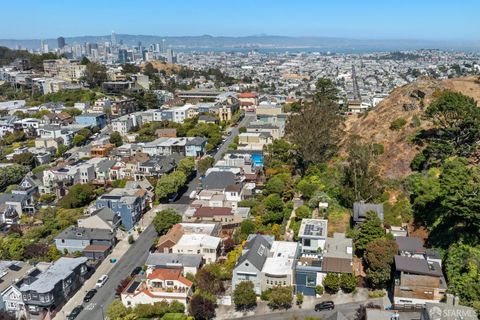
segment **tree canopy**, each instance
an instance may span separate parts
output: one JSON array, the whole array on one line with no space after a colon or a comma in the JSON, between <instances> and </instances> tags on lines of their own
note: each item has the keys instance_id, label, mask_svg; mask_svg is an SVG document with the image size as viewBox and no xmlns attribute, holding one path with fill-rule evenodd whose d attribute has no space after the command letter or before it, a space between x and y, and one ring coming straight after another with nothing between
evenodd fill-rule
<instances>
[{"instance_id":1,"label":"tree canopy","mask_svg":"<svg viewBox=\"0 0 480 320\"><path fill-rule=\"evenodd\" d=\"M175 210L171 208L167 208L157 213L154 218L152 223L153 223L155 229L159 235L163 235L167 233L173 225L177 224L178 223L182 221L181 215L178 214Z\"/></svg>"}]
</instances>

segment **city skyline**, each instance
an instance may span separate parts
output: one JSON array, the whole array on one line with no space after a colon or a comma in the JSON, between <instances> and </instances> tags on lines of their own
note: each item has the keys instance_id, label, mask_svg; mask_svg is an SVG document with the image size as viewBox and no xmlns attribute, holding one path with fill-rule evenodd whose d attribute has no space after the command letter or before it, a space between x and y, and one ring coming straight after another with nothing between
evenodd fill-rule
<instances>
[{"instance_id":1,"label":"city skyline","mask_svg":"<svg viewBox=\"0 0 480 320\"><path fill-rule=\"evenodd\" d=\"M93 35L106 35L113 31L119 34L153 35L164 36L197 36L206 34L214 36L245 36L262 34L300 37L305 36L381 40L385 39L479 41L480 39L476 31L480 29L480 23L474 14L480 9L480 3L473 1L463 1L461 6L453 1L399 1L386 3L374 0L358 3L354 1L344 1L340 4L306 1L292 3L285 1L244 1L240 3L227 3L219 1L168 3L152 3L148 1L137 1L134 6L128 5L122 0L112 3L85 1L80 7L55 1L39 2L28 0L22 2L22 6L30 8L19 15L6 14L3 18L4 25L15 25L15 28L2 28L0 39L49 39L61 36L69 37ZM19 9L17 3L4 3L5 12L14 12Z\"/></svg>"}]
</instances>

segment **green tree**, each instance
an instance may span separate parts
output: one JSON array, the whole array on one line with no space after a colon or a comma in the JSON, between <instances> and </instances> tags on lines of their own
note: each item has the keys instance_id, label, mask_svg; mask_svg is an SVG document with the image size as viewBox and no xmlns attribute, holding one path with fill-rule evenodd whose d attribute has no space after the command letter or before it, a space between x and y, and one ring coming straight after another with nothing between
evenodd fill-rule
<instances>
[{"instance_id":1,"label":"green tree","mask_svg":"<svg viewBox=\"0 0 480 320\"><path fill-rule=\"evenodd\" d=\"M195 161L193 157L186 157L182 159L178 162L177 169L178 170L182 172L187 176L185 177L189 177L194 173L195 169Z\"/></svg>"},{"instance_id":2,"label":"green tree","mask_svg":"<svg viewBox=\"0 0 480 320\"><path fill-rule=\"evenodd\" d=\"M176 209L168 208L157 213L154 218L152 223L153 223L155 229L159 235L163 235L167 233L173 225L177 224L178 223L182 221L181 215L180 215L174 210Z\"/></svg>"},{"instance_id":3,"label":"green tree","mask_svg":"<svg viewBox=\"0 0 480 320\"><path fill-rule=\"evenodd\" d=\"M82 114L82 111L76 108L67 108L63 110L65 112L69 114L73 117L77 116Z\"/></svg>"},{"instance_id":4,"label":"green tree","mask_svg":"<svg viewBox=\"0 0 480 320\"><path fill-rule=\"evenodd\" d=\"M266 197L263 201L263 203L267 209L267 210L275 212L280 212L282 211L284 207L284 203L280 196L277 194L270 194L270 195Z\"/></svg>"},{"instance_id":5,"label":"green tree","mask_svg":"<svg viewBox=\"0 0 480 320\"><path fill-rule=\"evenodd\" d=\"M462 303L471 306L478 307L480 302L480 245L472 246L462 243L455 243L448 249L445 264L445 268L449 286L448 291L459 297Z\"/></svg>"},{"instance_id":6,"label":"green tree","mask_svg":"<svg viewBox=\"0 0 480 320\"><path fill-rule=\"evenodd\" d=\"M203 293L207 293L213 295L218 295L224 292L225 290L223 283L220 278L206 268L203 268L197 272L195 276L195 284L197 288Z\"/></svg>"},{"instance_id":7,"label":"green tree","mask_svg":"<svg viewBox=\"0 0 480 320\"><path fill-rule=\"evenodd\" d=\"M195 320L208 320L212 319L215 315L215 309L216 305L212 298L202 295L198 294L194 294L190 302L190 314L193 316Z\"/></svg>"},{"instance_id":8,"label":"green tree","mask_svg":"<svg viewBox=\"0 0 480 320\"><path fill-rule=\"evenodd\" d=\"M358 256L362 256L368 244L373 241L377 239L381 238L385 236L385 232L382 226L381 221L376 212L368 211L365 220L360 224L355 233L354 240L355 249Z\"/></svg>"},{"instance_id":9,"label":"green tree","mask_svg":"<svg viewBox=\"0 0 480 320\"><path fill-rule=\"evenodd\" d=\"M82 135L77 133L74 137L72 141L73 145L75 146L79 146L84 144L86 140L86 137Z\"/></svg>"},{"instance_id":10,"label":"green tree","mask_svg":"<svg viewBox=\"0 0 480 320\"><path fill-rule=\"evenodd\" d=\"M343 134L343 119L338 111L338 106L336 100L336 89L332 83L326 79L320 79L317 83L317 91L313 98L312 103L305 103L302 109L297 113L289 117L286 126L286 133L289 140L296 145L306 165L313 163L323 162L330 159L336 152L340 140Z\"/></svg>"},{"instance_id":11,"label":"green tree","mask_svg":"<svg viewBox=\"0 0 480 320\"><path fill-rule=\"evenodd\" d=\"M68 194L62 198L59 202L60 207L67 209L74 208L78 208L84 206L88 204L95 199L96 194L95 194L93 185L87 184L76 184L69 188Z\"/></svg>"},{"instance_id":12,"label":"green tree","mask_svg":"<svg viewBox=\"0 0 480 320\"><path fill-rule=\"evenodd\" d=\"M21 165L15 164L9 166L0 168L0 190L3 190L10 185L15 184L21 181L21 180L29 170L27 167Z\"/></svg>"},{"instance_id":13,"label":"green tree","mask_svg":"<svg viewBox=\"0 0 480 320\"><path fill-rule=\"evenodd\" d=\"M344 170L343 181L343 197L347 205L351 206L353 202L362 200L367 202L377 199L383 192L383 187L380 176L378 174L378 169L376 165L376 157L374 153L373 145L363 143L357 139L353 139L347 148L348 156Z\"/></svg>"},{"instance_id":14,"label":"green tree","mask_svg":"<svg viewBox=\"0 0 480 320\"><path fill-rule=\"evenodd\" d=\"M106 67L102 64L94 62L90 62L86 64L86 68L84 76L84 79L90 87L96 87L101 86L102 82L107 81Z\"/></svg>"},{"instance_id":15,"label":"green tree","mask_svg":"<svg viewBox=\"0 0 480 320\"><path fill-rule=\"evenodd\" d=\"M293 300L292 288L287 286L283 287L284 286L277 286L272 288L269 294L268 301L268 306L273 309L287 309L291 308Z\"/></svg>"},{"instance_id":16,"label":"green tree","mask_svg":"<svg viewBox=\"0 0 480 320\"><path fill-rule=\"evenodd\" d=\"M340 287L344 293L350 293L352 292L356 289L357 285L357 279L354 274L350 273L342 273L340 277Z\"/></svg>"},{"instance_id":17,"label":"green tree","mask_svg":"<svg viewBox=\"0 0 480 320\"><path fill-rule=\"evenodd\" d=\"M391 278L391 269L394 261L394 257L398 251L398 246L394 240L383 238L378 238L368 243L365 250L364 261L367 268L366 271L367 281L372 288L386 288Z\"/></svg>"},{"instance_id":18,"label":"green tree","mask_svg":"<svg viewBox=\"0 0 480 320\"><path fill-rule=\"evenodd\" d=\"M333 273L330 272L324 277L323 282L323 286L326 292L331 293L329 294L334 294L338 292L340 288L340 279L337 273Z\"/></svg>"},{"instance_id":19,"label":"green tree","mask_svg":"<svg viewBox=\"0 0 480 320\"><path fill-rule=\"evenodd\" d=\"M176 171L166 175L161 176L157 183L156 188L156 195L157 199L165 199L170 195L175 193L186 183L187 179L185 174L181 171Z\"/></svg>"},{"instance_id":20,"label":"green tree","mask_svg":"<svg viewBox=\"0 0 480 320\"><path fill-rule=\"evenodd\" d=\"M120 300L114 300L109 306L107 309L106 314L109 319L114 320L122 320L127 316L128 312L128 310L123 304Z\"/></svg>"},{"instance_id":21,"label":"green tree","mask_svg":"<svg viewBox=\"0 0 480 320\"><path fill-rule=\"evenodd\" d=\"M117 147L121 146L123 143L123 139L120 133L116 131L113 131L110 135L110 137L109 142L113 144Z\"/></svg>"},{"instance_id":22,"label":"green tree","mask_svg":"<svg viewBox=\"0 0 480 320\"><path fill-rule=\"evenodd\" d=\"M295 215L298 220L311 218L312 214L310 208L309 209L306 205L302 205L295 210Z\"/></svg>"},{"instance_id":23,"label":"green tree","mask_svg":"<svg viewBox=\"0 0 480 320\"><path fill-rule=\"evenodd\" d=\"M244 310L253 308L256 304L256 295L254 290L254 286L253 282L249 281L243 281L237 284L233 293L233 301L237 309Z\"/></svg>"},{"instance_id":24,"label":"green tree","mask_svg":"<svg viewBox=\"0 0 480 320\"><path fill-rule=\"evenodd\" d=\"M197 171L200 176L201 176L205 175L206 171L213 166L214 162L214 158L209 156L206 156L198 161L197 164Z\"/></svg>"},{"instance_id":25,"label":"green tree","mask_svg":"<svg viewBox=\"0 0 480 320\"><path fill-rule=\"evenodd\" d=\"M13 156L12 161L14 163L25 166L31 167L35 166L35 156L30 152L23 152L25 153L16 154Z\"/></svg>"},{"instance_id":26,"label":"green tree","mask_svg":"<svg viewBox=\"0 0 480 320\"><path fill-rule=\"evenodd\" d=\"M66 145L62 144L60 144L57 149L56 152L55 156L58 158L58 157L62 157L65 153L67 150L68 152L68 147Z\"/></svg>"}]
</instances>

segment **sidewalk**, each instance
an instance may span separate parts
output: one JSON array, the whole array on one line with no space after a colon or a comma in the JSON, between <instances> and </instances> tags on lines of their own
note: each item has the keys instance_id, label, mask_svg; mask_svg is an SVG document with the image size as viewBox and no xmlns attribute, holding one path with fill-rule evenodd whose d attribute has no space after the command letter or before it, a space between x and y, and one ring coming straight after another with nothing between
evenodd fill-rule
<instances>
[{"instance_id":1,"label":"sidewalk","mask_svg":"<svg viewBox=\"0 0 480 320\"><path fill-rule=\"evenodd\" d=\"M383 308L389 305L388 298L387 299L387 303L384 298L368 298L368 289L358 288L358 292L355 294L347 294L340 292L334 295L325 294L320 297L305 296L301 309L295 305L295 300L294 298L292 308L286 311L291 311L300 310L304 311L313 310L316 304L322 301L326 301L330 300L334 301L335 305L356 304L360 305L370 302L382 306ZM249 316L254 316L279 313L278 318L287 310L271 310L266 301L263 301L257 298L257 307L253 310L244 312L236 311L234 305L230 306L219 306L216 310L216 320L224 320L244 317Z\"/></svg>"},{"instance_id":2,"label":"sidewalk","mask_svg":"<svg viewBox=\"0 0 480 320\"><path fill-rule=\"evenodd\" d=\"M109 261L113 258L118 261L127 252L130 247L128 240L128 233L126 232L118 231L119 241L113 250L111 254L106 257L91 276L76 293L72 298L70 298L60 311L56 315L53 319L58 320L65 320L69 313L78 305L82 305L85 294L90 290L95 288L96 281L104 274L108 274L115 265ZM140 227L142 231L149 225L150 225L155 215L160 209L161 205L159 206L154 206L152 209L145 213L136 226ZM139 234L134 228L130 232L136 240L138 238Z\"/></svg>"}]
</instances>

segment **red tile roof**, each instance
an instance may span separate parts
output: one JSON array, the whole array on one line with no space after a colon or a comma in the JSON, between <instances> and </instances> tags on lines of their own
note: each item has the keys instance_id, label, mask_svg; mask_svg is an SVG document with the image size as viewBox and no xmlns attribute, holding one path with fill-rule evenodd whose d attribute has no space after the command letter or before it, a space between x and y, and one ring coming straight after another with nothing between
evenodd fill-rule
<instances>
[{"instance_id":1,"label":"red tile roof","mask_svg":"<svg viewBox=\"0 0 480 320\"><path fill-rule=\"evenodd\" d=\"M240 93L238 96L238 98L256 98L257 96L257 94L252 92L243 92L245 93Z\"/></svg>"},{"instance_id":2,"label":"red tile roof","mask_svg":"<svg viewBox=\"0 0 480 320\"><path fill-rule=\"evenodd\" d=\"M189 280L185 278L181 275L181 270L179 269L175 269L157 268L159 269L155 269L146 277L150 280L158 279L163 280L176 280L180 282L181 282L187 286L192 286L193 283Z\"/></svg>"}]
</instances>

